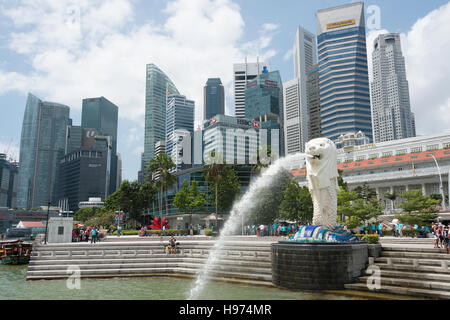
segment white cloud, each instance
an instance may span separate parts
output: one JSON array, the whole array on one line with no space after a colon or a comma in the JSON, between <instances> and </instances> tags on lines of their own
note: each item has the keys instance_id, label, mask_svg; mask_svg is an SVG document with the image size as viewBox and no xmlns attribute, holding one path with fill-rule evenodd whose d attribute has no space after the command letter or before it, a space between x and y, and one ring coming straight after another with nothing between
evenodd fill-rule
<instances>
[{"instance_id":1,"label":"white cloud","mask_svg":"<svg viewBox=\"0 0 450 320\"><path fill-rule=\"evenodd\" d=\"M241 43L245 25L238 6L229 0L173 0L168 3L163 13L167 14L167 19L162 23L148 22L140 26L133 22L134 14L133 0L120 0L104 1L98 0L66 1L38 0L21 0L14 3L13 7L7 6L0 9L0 15L13 22L14 29L8 35L8 47L28 60L32 68L28 73L4 72L0 69L0 94L12 90L18 90L24 93L31 91L44 99L66 104L79 110L83 98L103 95L119 106L119 117L137 122L142 128L145 109L145 64L154 63L167 73L182 94L196 101L196 121L201 121L203 106L203 87L208 77L220 77L226 88L232 83L232 64L244 60L246 55L252 61L258 55L263 59L269 59L277 53L268 47L278 28L275 24L264 24L260 38L246 43ZM227 108L232 110L231 93L227 92Z\"/></svg>"},{"instance_id":2,"label":"white cloud","mask_svg":"<svg viewBox=\"0 0 450 320\"><path fill-rule=\"evenodd\" d=\"M293 49L290 49L284 54L283 59L285 61L286 61L292 58L293 56Z\"/></svg>"}]
</instances>

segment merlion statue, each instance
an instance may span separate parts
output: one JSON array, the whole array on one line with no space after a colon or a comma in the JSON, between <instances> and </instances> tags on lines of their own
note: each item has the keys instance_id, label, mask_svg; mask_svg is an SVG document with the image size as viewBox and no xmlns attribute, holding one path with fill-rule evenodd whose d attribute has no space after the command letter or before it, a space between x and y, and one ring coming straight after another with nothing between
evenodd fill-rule
<instances>
[{"instance_id":1,"label":"merlion statue","mask_svg":"<svg viewBox=\"0 0 450 320\"><path fill-rule=\"evenodd\" d=\"M306 145L306 176L314 207L313 221L313 225L319 226L323 226L331 230L335 229L337 224L337 193L339 192L337 162L337 152L335 144L330 140L326 138L320 138L309 141Z\"/></svg>"}]
</instances>

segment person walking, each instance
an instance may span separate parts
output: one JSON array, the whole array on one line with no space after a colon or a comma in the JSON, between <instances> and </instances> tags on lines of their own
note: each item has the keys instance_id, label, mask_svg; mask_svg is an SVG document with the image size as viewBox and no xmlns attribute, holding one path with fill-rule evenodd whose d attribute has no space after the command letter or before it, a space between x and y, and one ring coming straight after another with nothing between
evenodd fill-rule
<instances>
[{"instance_id":1,"label":"person walking","mask_svg":"<svg viewBox=\"0 0 450 320\"><path fill-rule=\"evenodd\" d=\"M380 222L377 227L378 229L378 233L380 237L383 237L383 231L382 233L383 229L383 224Z\"/></svg>"},{"instance_id":2,"label":"person walking","mask_svg":"<svg viewBox=\"0 0 450 320\"><path fill-rule=\"evenodd\" d=\"M140 237L144 237L145 233L145 229L144 226L141 226L140 233Z\"/></svg>"},{"instance_id":3,"label":"person walking","mask_svg":"<svg viewBox=\"0 0 450 320\"><path fill-rule=\"evenodd\" d=\"M189 232L190 236L193 236L193 227L192 222L189 226Z\"/></svg>"}]
</instances>

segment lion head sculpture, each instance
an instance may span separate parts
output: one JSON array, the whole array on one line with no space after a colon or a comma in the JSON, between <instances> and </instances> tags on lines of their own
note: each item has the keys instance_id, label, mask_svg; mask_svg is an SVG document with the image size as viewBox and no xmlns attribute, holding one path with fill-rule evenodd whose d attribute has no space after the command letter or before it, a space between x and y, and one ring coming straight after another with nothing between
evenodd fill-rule
<instances>
[{"instance_id":1,"label":"lion head sculpture","mask_svg":"<svg viewBox=\"0 0 450 320\"><path fill-rule=\"evenodd\" d=\"M307 179L310 190L327 188L334 185L339 192L339 189L337 183L338 172L337 167L337 152L335 144L330 140L326 138L320 138L309 141L306 145L306 163Z\"/></svg>"}]
</instances>

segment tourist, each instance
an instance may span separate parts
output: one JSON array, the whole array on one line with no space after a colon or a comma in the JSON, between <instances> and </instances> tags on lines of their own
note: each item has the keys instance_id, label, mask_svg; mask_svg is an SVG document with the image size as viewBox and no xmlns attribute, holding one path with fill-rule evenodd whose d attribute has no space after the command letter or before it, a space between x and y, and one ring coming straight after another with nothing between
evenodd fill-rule
<instances>
[{"instance_id":1,"label":"tourist","mask_svg":"<svg viewBox=\"0 0 450 320\"><path fill-rule=\"evenodd\" d=\"M264 237L264 231L265 227L262 223L259 228L260 230L260 236L263 237Z\"/></svg>"},{"instance_id":2,"label":"tourist","mask_svg":"<svg viewBox=\"0 0 450 320\"><path fill-rule=\"evenodd\" d=\"M90 233L91 235L91 243L96 243L97 239L97 234L98 230L94 227L91 231Z\"/></svg>"},{"instance_id":3,"label":"tourist","mask_svg":"<svg viewBox=\"0 0 450 320\"><path fill-rule=\"evenodd\" d=\"M117 236L120 237L121 233L121 227L122 226L118 225L117 230Z\"/></svg>"},{"instance_id":4,"label":"tourist","mask_svg":"<svg viewBox=\"0 0 450 320\"><path fill-rule=\"evenodd\" d=\"M383 231L382 233L383 229L383 224L380 222L377 227L378 229L378 233L380 237L383 237Z\"/></svg>"},{"instance_id":5,"label":"tourist","mask_svg":"<svg viewBox=\"0 0 450 320\"><path fill-rule=\"evenodd\" d=\"M89 236L90 238L91 232L90 228L89 226L85 232L85 234L86 242L90 241L89 240Z\"/></svg>"},{"instance_id":6,"label":"tourist","mask_svg":"<svg viewBox=\"0 0 450 320\"><path fill-rule=\"evenodd\" d=\"M170 238L169 242L170 248L170 253L173 254L171 253L176 253L177 245L176 240L172 234L171 240Z\"/></svg>"},{"instance_id":7,"label":"tourist","mask_svg":"<svg viewBox=\"0 0 450 320\"><path fill-rule=\"evenodd\" d=\"M166 234L166 228L164 224L162 227L162 235L165 236Z\"/></svg>"},{"instance_id":8,"label":"tourist","mask_svg":"<svg viewBox=\"0 0 450 320\"><path fill-rule=\"evenodd\" d=\"M148 228L146 224L144 227L144 236L148 236L147 232L148 230Z\"/></svg>"},{"instance_id":9,"label":"tourist","mask_svg":"<svg viewBox=\"0 0 450 320\"><path fill-rule=\"evenodd\" d=\"M443 248L444 237L443 236L444 226L442 225L440 225L438 230L439 242L439 248Z\"/></svg>"},{"instance_id":10,"label":"tourist","mask_svg":"<svg viewBox=\"0 0 450 320\"><path fill-rule=\"evenodd\" d=\"M447 225L443 230L442 233L443 240L443 244L446 250L447 254L449 254L450 253L449 244L449 238L450 234L449 233L449 229Z\"/></svg>"},{"instance_id":11,"label":"tourist","mask_svg":"<svg viewBox=\"0 0 450 320\"><path fill-rule=\"evenodd\" d=\"M437 225L434 223L433 222L432 229L432 233L434 237L434 248L439 248L439 237Z\"/></svg>"},{"instance_id":12,"label":"tourist","mask_svg":"<svg viewBox=\"0 0 450 320\"><path fill-rule=\"evenodd\" d=\"M140 237L144 237L145 233L145 229L144 226L141 226L140 233Z\"/></svg>"},{"instance_id":13,"label":"tourist","mask_svg":"<svg viewBox=\"0 0 450 320\"><path fill-rule=\"evenodd\" d=\"M193 236L193 227L192 222L189 226L189 232L190 236Z\"/></svg>"}]
</instances>

